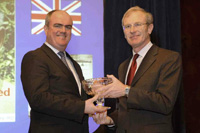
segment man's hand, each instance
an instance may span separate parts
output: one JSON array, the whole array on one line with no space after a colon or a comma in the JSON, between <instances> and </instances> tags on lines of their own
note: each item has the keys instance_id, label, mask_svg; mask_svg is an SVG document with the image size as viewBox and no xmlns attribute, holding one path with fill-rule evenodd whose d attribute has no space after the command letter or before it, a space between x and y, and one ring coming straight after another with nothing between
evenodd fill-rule
<instances>
[{"instance_id":1,"label":"man's hand","mask_svg":"<svg viewBox=\"0 0 200 133\"><path fill-rule=\"evenodd\" d=\"M125 91L126 85L125 85L122 83L116 78L112 75L107 75L107 77L112 79L113 83L107 85L97 89L96 91L95 89L96 92L100 94L100 96L107 98L118 98L124 96L125 96Z\"/></svg>"},{"instance_id":2,"label":"man's hand","mask_svg":"<svg viewBox=\"0 0 200 133\"><path fill-rule=\"evenodd\" d=\"M98 113L94 115L92 115L93 119L97 124L101 124L110 125L114 124L113 120L108 116L107 115L107 111L106 111L102 113Z\"/></svg>"},{"instance_id":3,"label":"man's hand","mask_svg":"<svg viewBox=\"0 0 200 133\"><path fill-rule=\"evenodd\" d=\"M96 106L92 103L95 101L96 101L99 96L100 95L95 95L94 97L89 99L85 101L85 108L84 113L87 114L92 114L104 112L108 110L109 108L110 110L110 107L102 106Z\"/></svg>"}]
</instances>

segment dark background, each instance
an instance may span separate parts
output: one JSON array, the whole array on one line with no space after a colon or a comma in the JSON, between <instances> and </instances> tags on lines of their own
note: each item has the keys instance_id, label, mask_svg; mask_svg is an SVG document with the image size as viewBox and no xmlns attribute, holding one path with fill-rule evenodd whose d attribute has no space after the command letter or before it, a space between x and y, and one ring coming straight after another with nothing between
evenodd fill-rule
<instances>
[{"instance_id":1,"label":"dark background","mask_svg":"<svg viewBox=\"0 0 200 133\"><path fill-rule=\"evenodd\" d=\"M200 104L200 55L200 15L199 11L200 7L200 0L181 0L181 35L182 47L183 69L183 84L184 90L185 112L186 132L189 133L200 133L200 112L199 108Z\"/></svg>"},{"instance_id":2,"label":"dark background","mask_svg":"<svg viewBox=\"0 0 200 133\"><path fill-rule=\"evenodd\" d=\"M180 52L182 56L183 70L183 81L177 101L173 114L173 119L175 131L181 133L200 133L200 112L198 107L200 106L200 86L199 82L200 64L200 51L200 17L199 13L200 5L200 0L119 0L121 1L113 0L104 0L104 68L105 74L112 74L118 77L117 72L119 64L131 55L131 48L126 41L124 37L121 25L121 21L122 17L126 10L133 6L139 6L152 13L154 18L154 29L151 36L152 42L157 45L164 48ZM113 111L115 107L115 99L106 99L106 105L113 107L112 108L109 113ZM103 130L102 125L97 131Z\"/></svg>"}]
</instances>

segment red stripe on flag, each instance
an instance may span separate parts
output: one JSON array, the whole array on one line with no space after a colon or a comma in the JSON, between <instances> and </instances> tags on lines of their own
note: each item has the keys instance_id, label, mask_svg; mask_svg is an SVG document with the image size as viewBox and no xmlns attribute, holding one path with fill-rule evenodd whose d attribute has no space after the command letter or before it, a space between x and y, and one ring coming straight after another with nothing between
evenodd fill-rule
<instances>
[{"instance_id":1,"label":"red stripe on flag","mask_svg":"<svg viewBox=\"0 0 200 133\"><path fill-rule=\"evenodd\" d=\"M43 30L43 28L40 29L34 33L32 34L37 34Z\"/></svg>"},{"instance_id":2,"label":"red stripe on flag","mask_svg":"<svg viewBox=\"0 0 200 133\"><path fill-rule=\"evenodd\" d=\"M72 29L80 35L81 35L81 32L80 32L74 28L72 26Z\"/></svg>"},{"instance_id":3,"label":"red stripe on flag","mask_svg":"<svg viewBox=\"0 0 200 133\"><path fill-rule=\"evenodd\" d=\"M81 2L79 1L77 2L71 6L64 10L67 11L68 10L79 3Z\"/></svg>"},{"instance_id":4,"label":"red stripe on flag","mask_svg":"<svg viewBox=\"0 0 200 133\"><path fill-rule=\"evenodd\" d=\"M73 21L81 21L81 16L79 16L71 15Z\"/></svg>"},{"instance_id":5,"label":"red stripe on flag","mask_svg":"<svg viewBox=\"0 0 200 133\"><path fill-rule=\"evenodd\" d=\"M38 3L34 0L31 1L33 2L41 8L47 12L50 12L48 10L43 7Z\"/></svg>"},{"instance_id":6,"label":"red stripe on flag","mask_svg":"<svg viewBox=\"0 0 200 133\"><path fill-rule=\"evenodd\" d=\"M60 9L59 6L59 1L61 0L55 0L55 10L59 10Z\"/></svg>"},{"instance_id":7,"label":"red stripe on flag","mask_svg":"<svg viewBox=\"0 0 200 133\"><path fill-rule=\"evenodd\" d=\"M46 14L31 14L31 18L34 19L41 19L45 20Z\"/></svg>"}]
</instances>

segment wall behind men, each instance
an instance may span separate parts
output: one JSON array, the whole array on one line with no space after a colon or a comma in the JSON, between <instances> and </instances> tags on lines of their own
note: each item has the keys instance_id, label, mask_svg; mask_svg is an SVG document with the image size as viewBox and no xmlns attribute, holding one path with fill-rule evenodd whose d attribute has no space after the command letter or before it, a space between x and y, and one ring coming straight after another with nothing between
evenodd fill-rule
<instances>
[{"instance_id":1,"label":"wall behind men","mask_svg":"<svg viewBox=\"0 0 200 133\"><path fill-rule=\"evenodd\" d=\"M27 133L29 127L30 119L28 115L28 103L24 95L20 78L21 68L21 62L24 55L27 51L33 50L41 46L45 41L45 34L43 30L44 23L44 19L47 12L56 9L66 10L73 18L74 26L72 32L72 37L70 43L68 44L67 51L70 54L77 54L75 55L84 54L91 55L93 59L93 71L92 77L102 77L103 75L103 20L103 0L89 0L85 1L79 0L80 1L70 0L1 0L0 5L6 2L6 6L2 6L0 13L0 26L4 21L8 21L4 8L11 8L13 14L11 25L13 25L13 38L9 37L8 40L13 40L3 45L9 47L12 43L13 53L11 53L12 61L14 61L12 69L14 77L12 83L14 86L12 90L8 87L4 88L0 88L0 133ZM90 132L93 132L99 126L90 121ZM2 102L2 99L9 98L4 95L12 95L13 102L8 102L8 100L3 100L6 102ZM0 29L1 35L4 34L4 30ZM8 119L6 115L10 115L12 119ZM6 105L7 111L2 112ZM5 82L0 76L0 81ZM13 5L9 5L11 2ZM1 40L2 40L2 36L0 36ZM8 26L10 24L6 23Z\"/></svg>"}]
</instances>

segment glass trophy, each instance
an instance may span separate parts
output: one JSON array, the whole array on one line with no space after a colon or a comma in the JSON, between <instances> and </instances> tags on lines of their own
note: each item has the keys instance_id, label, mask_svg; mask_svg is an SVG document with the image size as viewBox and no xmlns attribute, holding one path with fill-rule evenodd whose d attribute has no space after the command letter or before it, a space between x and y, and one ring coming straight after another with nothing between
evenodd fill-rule
<instances>
[{"instance_id":1,"label":"glass trophy","mask_svg":"<svg viewBox=\"0 0 200 133\"><path fill-rule=\"evenodd\" d=\"M112 79L111 78L103 77L101 78L97 78L87 79L82 81L83 87L83 88L87 94L93 96L97 94L95 91L97 89L104 86L109 84L112 83ZM103 106L104 101L104 97L98 97L97 102L96 100L97 106Z\"/></svg>"}]
</instances>

